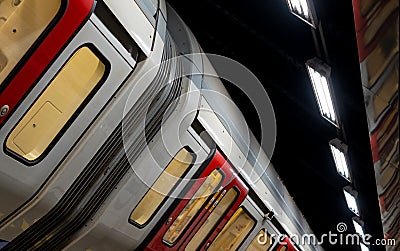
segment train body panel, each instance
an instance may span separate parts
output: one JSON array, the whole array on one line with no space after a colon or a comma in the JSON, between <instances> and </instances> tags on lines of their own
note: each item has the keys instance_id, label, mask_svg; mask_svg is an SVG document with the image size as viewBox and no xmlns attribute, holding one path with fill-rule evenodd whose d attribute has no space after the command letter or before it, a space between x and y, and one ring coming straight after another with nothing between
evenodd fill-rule
<instances>
[{"instance_id":1,"label":"train body panel","mask_svg":"<svg viewBox=\"0 0 400 251\"><path fill-rule=\"evenodd\" d=\"M10 242L4 250L44 249L87 250L140 250L215 249L222 244L231 249L248 250L261 249L278 250L285 248L293 250L299 249L286 238L287 244L278 243L282 235L313 233L270 163L270 156L263 152L246 124L242 114L232 101L208 58L188 28L174 11L162 1L104 1L98 2L86 21L81 20L81 27L64 48L54 55L48 67L37 70L36 75L41 76L31 90L24 89L12 111L1 121L0 138L4 145L0 153L0 195L4 203L0 204L0 239ZM98 60L100 74L87 80L94 86L70 111L71 115L57 125L57 109L62 115L64 107L57 107L56 103L64 97L68 97L65 84L58 90L53 84L77 56L81 48L87 48ZM173 245L168 244L167 237L187 213L192 219L179 234L172 233L170 237ZM222 180L198 198L194 198L212 175ZM303 250L321 250L319 246L305 245ZM26 74L23 67L15 76ZM191 204L198 205L196 210L192 211ZM10 83L0 94L6 93ZM269 241L260 245L262 238ZM94 78L99 82L93 85Z\"/></svg>"},{"instance_id":2,"label":"train body panel","mask_svg":"<svg viewBox=\"0 0 400 251\"><path fill-rule=\"evenodd\" d=\"M9 133L31 105L45 88L53 77L65 63L73 52L84 45L91 44L104 54L107 59L113 64L108 73L107 79L103 84L101 88L83 110L59 141L50 151L44 159L27 168L26 163L22 163L3 152L1 157L4 164L3 172L8 174L1 177L4 187L1 191L7 191L7 187L18 184L19 190L25 197L17 200L20 196L7 192L2 194L2 198L10 197L10 202L1 206L10 206L8 210L1 210L4 216L16 209L33 195L50 175L63 159L66 153L81 155L75 163L69 157L68 161L72 163L67 167L58 167L58 171L66 168L67 174L61 174L66 183L65 177L71 176L71 180L75 179L77 174L73 175L73 170L80 171L79 167L88 162L98 148L116 127L121 120L130 91L127 86L132 82L137 82L141 76L140 72L148 72L161 61L163 42L158 38L158 47L159 53L153 53L152 57L136 66L136 62L131 58L127 60L128 54L123 58L120 54L127 54L121 44L114 42L112 46L106 37L102 35L107 29L103 26L100 31L96 26L102 25L94 16L94 22L89 21L71 42L38 84L27 97L26 102L21 104L21 108L15 113L11 119L2 129L3 143L9 134ZM75 142L84 132L88 133L81 140L89 140L94 142L88 146L81 145L70 151ZM99 114L98 127L94 130L85 130ZM148 87L143 79L142 86L136 86L137 98ZM156 73L154 69L148 76L149 80L153 78ZM135 66L138 73L130 76ZM14 207L11 201L16 201ZM112 47L116 47L118 51ZM104 106L108 103L108 107Z\"/></svg>"},{"instance_id":3,"label":"train body panel","mask_svg":"<svg viewBox=\"0 0 400 251\"><path fill-rule=\"evenodd\" d=\"M24 96L27 91L31 88L43 72L71 38L85 21L92 11L94 4L93 0L78 1L80 0L70 1L65 0L61 2L59 14L47 28L39 36L30 47L26 47L22 54L24 55L9 74L2 79L0 99L4 105L8 106L7 111L0 118L0 125L4 122ZM22 15L15 16L21 20ZM23 7L23 5L17 5L16 8ZM6 75L8 70L1 73ZM26 11L35 11L31 9ZM14 22L18 23L18 19ZM2 63L2 68L5 68ZM7 58L3 56L2 58Z\"/></svg>"},{"instance_id":4,"label":"train body panel","mask_svg":"<svg viewBox=\"0 0 400 251\"><path fill-rule=\"evenodd\" d=\"M29 110L32 105L32 101L43 92L49 82L54 78L54 74L60 72L63 65L74 52L92 45L99 50L104 51L105 57L111 58L117 67L113 67L107 74L107 80L102 83L102 87L91 99L72 124L68 122L65 124L70 124L67 130L58 141L62 143L51 142L47 143L55 145L51 149L47 148L45 152L30 163L20 154L15 153L10 150L8 144L3 148L8 154L3 152L0 161L4 163L3 170L10 176L2 178L1 185L9 187L13 185L18 187L25 196L23 199L17 194L2 194L1 196L10 196L10 203L1 205L12 207L0 210L7 214L12 212L16 208L33 195L51 174L55 167L59 165L59 161L64 159L66 153L70 152L73 146L98 113L100 113L106 102L112 98L111 94L115 92L119 86L114 83L122 83L132 70L132 66L126 63L101 35L95 28L92 23L88 22L87 24L65 50L59 59L42 79L35 87L28 96L25 103L24 101L2 129L3 133L2 142L18 142L18 144L23 144L27 134L36 133L35 131L28 131L29 128L34 126L41 127L46 122L34 117L21 126L22 129L14 128L25 115L25 111ZM13 197L16 202L15 204L11 203ZM36 114L40 114L42 110L38 110ZM15 134L11 134L14 130L18 130ZM49 112L42 107L43 112ZM15 158L9 158L11 154ZM25 147L30 150L29 146ZM92 41L96 41L95 45Z\"/></svg>"}]
</instances>

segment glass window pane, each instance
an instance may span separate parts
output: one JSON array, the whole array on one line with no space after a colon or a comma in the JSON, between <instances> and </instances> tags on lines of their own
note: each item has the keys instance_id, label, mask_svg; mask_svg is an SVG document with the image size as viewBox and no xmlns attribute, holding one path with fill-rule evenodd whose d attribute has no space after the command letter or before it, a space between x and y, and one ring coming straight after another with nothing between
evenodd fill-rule
<instances>
[{"instance_id":1,"label":"glass window pane","mask_svg":"<svg viewBox=\"0 0 400 251\"><path fill-rule=\"evenodd\" d=\"M0 85L19 61L57 14L61 5L61 0L5 0L0 2Z\"/></svg>"},{"instance_id":2,"label":"glass window pane","mask_svg":"<svg viewBox=\"0 0 400 251\"><path fill-rule=\"evenodd\" d=\"M243 208L239 208L232 217L227 223L222 230L218 235L209 248L209 250L237 250L239 246L248 235L255 224L255 222L247 213Z\"/></svg>"},{"instance_id":3,"label":"glass window pane","mask_svg":"<svg viewBox=\"0 0 400 251\"><path fill-rule=\"evenodd\" d=\"M192 164L194 160L194 154L184 148L179 151L165 169L163 173L160 175L151 188L145 195L133 211L130 216L130 220L142 226L146 224L149 220L156 212L161 205L164 200L170 193L174 187L184 175Z\"/></svg>"},{"instance_id":4,"label":"glass window pane","mask_svg":"<svg viewBox=\"0 0 400 251\"><path fill-rule=\"evenodd\" d=\"M211 214L209 216L185 248L185 250L197 250L209 234L215 227L220 220L226 213L237 197L238 193L234 188L231 188L220 201L217 205L213 211L213 208L209 208L210 212L212 210Z\"/></svg>"},{"instance_id":5,"label":"glass window pane","mask_svg":"<svg viewBox=\"0 0 400 251\"><path fill-rule=\"evenodd\" d=\"M24 116L11 133L7 140L6 145L8 149L30 161L35 160L40 157L63 128L72 116L92 91L99 83L105 72L105 64L87 47L82 47L72 56L29 110Z\"/></svg>"},{"instance_id":6,"label":"glass window pane","mask_svg":"<svg viewBox=\"0 0 400 251\"><path fill-rule=\"evenodd\" d=\"M220 170L215 169L205 180L196 192L193 197L188 203L173 223L168 229L163 238L164 241L172 245L180 236L205 203L209 195L216 191L220 184L222 180L223 176Z\"/></svg>"},{"instance_id":7,"label":"glass window pane","mask_svg":"<svg viewBox=\"0 0 400 251\"><path fill-rule=\"evenodd\" d=\"M286 251L287 249L287 247L286 246L282 246L278 248L277 251Z\"/></svg>"},{"instance_id":8,"label":"glass window pane","mask_svg":"<svg viewBox=\"0 0 400 251\"><path fill-rule=\"evenodd\" d=\"M265 251L269 249L273 243L270 237L270 235L265 232L263 228L254 238L246 250L249 251ZM261 237L258 236L262 235L261 236Z\"/></svg>"}]
</instances>

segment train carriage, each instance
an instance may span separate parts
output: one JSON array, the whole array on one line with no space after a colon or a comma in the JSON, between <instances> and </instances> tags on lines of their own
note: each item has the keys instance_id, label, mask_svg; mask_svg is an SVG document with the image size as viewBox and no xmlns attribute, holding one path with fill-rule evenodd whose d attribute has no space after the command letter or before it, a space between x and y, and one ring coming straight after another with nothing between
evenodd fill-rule
<instances>
[{"instance_id":1,"label":"train carriage","mask_svg":"<svg viewBox=\"0 0 400 251\"><path fill-rule=\"evenodd\" d=\"M4 250L206 250L320 250L319 246L293 244L288 236L313 233L270 163L266 154L262 152L248 128L237 119L243 117L234 106L220 80L201 75L214 68L201 49L191 32L174 11L163 1L61 0L57 1L3 0L0 4L0 107L0 139L3 144L0 154L0 238L5 243ZM216 92L227 98L218 100L212 95ZM243 141L240 135L249 135L250 141Z\"/></svg>"}]
</instances>

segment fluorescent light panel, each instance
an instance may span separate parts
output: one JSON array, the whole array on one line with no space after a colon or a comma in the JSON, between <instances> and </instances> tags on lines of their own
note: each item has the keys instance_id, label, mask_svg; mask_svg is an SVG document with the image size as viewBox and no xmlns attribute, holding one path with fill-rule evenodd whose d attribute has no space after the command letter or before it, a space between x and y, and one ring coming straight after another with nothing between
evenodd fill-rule
<instances>
[{"instance_id":1,"label":"fluorescent light panel","mask_svg":"<svg viewBox=\"0 0 400 251\"><path fill-rule=\"evenodd\" d=\"M293 14L314 28L315 28L315 23L316 17L315 17L313 9L309 0L287 0L287 3L292 14Z\"/></svg>"},{"instance_id":2,"label":"fluorescent light panel","mask_svg":"<svg viewBox=\"0 0 400 251\"><path fill-rule=\"evenodd\" d=\"M359 223L355 220L353 218L352 222L353 220L353 223L356 233L360 235L362 237L366 236L365 235L363 228L360 223Z\"/></svg>"},{"instance_id":3,"label":"fluorescent light panel","mask_svg":"<svg viewBox=\"0 0 400 251\"><path fill-rule=\"evenodd\" d=\"M349 167L345 151L346 150L342 148L346 146L337 139L333 139L335 140L330 141L330 147L337 171L341 176L350 182L351 182L351 178L350 174Z\"/></svg>"},{"instance_id":4,"label":"fluorescent light panel","mask_svg":"<svg viewBox=\"0 0 400 251\"><path fill-rule=\"evenodd\" d=\"M337 127L338 127L338 121L334 104L332 94L330 90L329 84L330 72L330 67L325 64L320 60L315 58L308 61L306 65L313 88L318 104L321 115L326 119Z\"/></svg>"},{"instance_id":5,"label":"fluorescent light panel","mask_svg":"<svg viewBox=\"0 0 400 251\"><path fill-rule=\"evenodd\" d=\"M348 208L357 215L359 216L359 211L355 197L350 193L348 191L344 190L344 193Z\"/></svg>"},{"instance_id":6,"label":"fluorescent light panel","mask_svg":"<svg viewBox=\"0 0 400 251\"><path fill-rule=\"evenodd\" d=\"M360 244L361 250L362 251L369 251L369 248L365 245L362 243Z\"/></svg>"}]
</instances>

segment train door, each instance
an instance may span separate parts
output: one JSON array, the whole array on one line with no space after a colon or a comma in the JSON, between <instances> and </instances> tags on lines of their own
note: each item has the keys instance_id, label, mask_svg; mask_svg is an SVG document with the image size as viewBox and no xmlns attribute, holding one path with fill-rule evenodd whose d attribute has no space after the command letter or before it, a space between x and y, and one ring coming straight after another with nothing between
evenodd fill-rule
<instances>
[{"instance_id":1,"label":"train door","mask_svg":"<svg viewBox=\"0 0 400 251\"><path fill-rule=\"evenodd\" d=\"M185 198L180 200L176 206L171 208L171 210L167 217L163 219L156 231L154 236L147 245L146 250L169 250L184 249L191 250L195 246L198 248L205 245L210 238L215 238L214 233L217 231L220 224L224 224L233 216L248 193L248 189L244 183L240 180L231 166L217 150L215 155L207 166L200 173L197 180L188 185L182 194ZM194 238L196 240L191 242Z\"/></svg>"},{"instance_id":2,"label":"train door","mask_svg":"<svg viewBox=\"0 0 400 251\"><path fill-rule=\"evenodd\" d=\"M251 199L246 199L247 204L243 203L243 207L247 205L248 211L254 215L258 221L256 226L241 247L242 250L251 251L296 251L298 250L293 244L289 238L285 235L280 233L271 221L267 220L258 207L253 204Z\"/></svg>"},{"instance_id":3,"label":"train door","mask_svg":"<svg viewBox=\"0 0 400 251\"><path fill-rule=\"evenodd\" d=\"M298 250L293 244L289 238L290 237L284 236L286 237L282 237L280 241L279 241L277 245L274 249L274 251L298 251Z\"/></svg>"},{"instance_id":4,"label":"train door","mask_svg":"<svg viewBox=\"0 0 400 251\"><path fill-rule=\"evenodd\" d=\"M278 243L278 239L277 239L279 235L276 229L269 221L265 220L264 216L261 211L257 206L254 206L254 214L258 220L257 224L254 229L249 236L249 237L242 246L243 250L250 251L267 251L274 250Z\"/></svg>"},{"instance_id":5,"label":"train door","mask_svg":"<svg viewBox=\"0 0 400 251\"><path fill-rule=\"evenodd\" d=\"M9 117L29 90L32 88L37 80L47 68L58 54L91 14L95 0L46 0L10 1L0 1L0 105L1 109L0 118L0 127Z\"/></svg>"},{"instance_id":6,"label":"train door","mask_svg":"<svg viewBox=\"0 0 400 251\"><path fill-rule=\"evenodd\" d=\"M249 237L249 236L254 230L257 225L258 220L257 218L257 214L254 209L247 199L242 201L239 207L235 208L230 216L227 214L224 221L220 222L213 232L209 236L199 247L203 250L238 250ZM185 250L193 250L197 249L197 245L192 245L196 243L198 238L196 236L202 235L202 232L206 225L204 224L191 240Z\"/></svg>"},{"instance_id":7,"label":"train door","mask_svg":"<svg viewBox=\"0 0 400 251\"><path fill-rule=\"evenodd\" d=\"M13 215L25 207L38 196L45 187L46 182L60 169L61 163L73 152L84 134L112 99L117 90L121 87L133 70L136 63L135 59L130 57L118 39L111 34L96 16L92 15L75 36L57 57L45 72L2 127L0 137L3 147L0 151L0 161L1 165L0 176L0 196L3 200L0 204L0 224L9 222ZM65 170L67 174L59 185L57 196L52 196L44 208L39 208L35 217L24 219L20 219L20 223L11 224L0 232L0 238L11 239L20 233L46 212L61 196L64 191L60 188L68 185L93 156L90 152L95 152L96 149L86 149L87 153L81 163ZM10 229L14 225L14 230Z\"/></svg>"}]
</instances>

